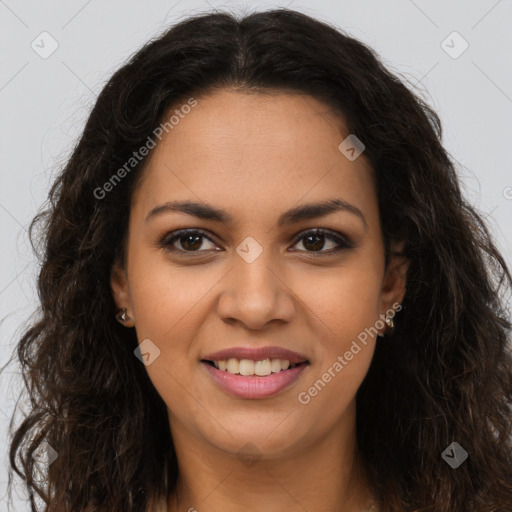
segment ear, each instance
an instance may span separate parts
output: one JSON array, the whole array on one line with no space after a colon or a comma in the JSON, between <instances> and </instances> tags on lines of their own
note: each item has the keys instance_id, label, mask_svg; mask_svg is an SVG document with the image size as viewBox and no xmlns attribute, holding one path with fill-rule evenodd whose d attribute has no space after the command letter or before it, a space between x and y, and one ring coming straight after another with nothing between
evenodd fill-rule
<instances>
[{"instance_id":1,"label":"ear","mask_svg":"<svg viewBox=\"0 0 512 512\"><path fill-rule=\"evenodd\" d=\"M393 304L401 304L406 292L407 276L407 272L409 268L409 260L402 254L404 242L392 244L390 251L390 257L383 280L381 292L380 305L380 313L384 313L390 309L393 309Z\"/></svg>"},{"instance_id":2,"label":"ear","mask_svg":"<svg viewBox=\"0 0 512 512\"><path fill-rule=\"evenodd\" d=\"M131 308L131 303L128 288L128 283L126 271L119 261L116 261L113 265L111 270L110 281L111 289L114 301L118 309L119 308L127 308L130 312Z\"/></svg>"}]
</instances>

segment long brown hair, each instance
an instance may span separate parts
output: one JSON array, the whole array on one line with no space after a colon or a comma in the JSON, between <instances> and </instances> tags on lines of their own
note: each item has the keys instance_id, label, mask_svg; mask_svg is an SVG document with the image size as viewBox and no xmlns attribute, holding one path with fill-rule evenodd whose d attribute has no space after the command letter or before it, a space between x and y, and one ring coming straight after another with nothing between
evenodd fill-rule
<instances>
[{"instance_id":1,"label":"long brown hair","mask_svg":"<svg viewBox=\"0 0 512 512\"><path fill-rule=\"evenodd\" d=\"M34 492L45 500L44 511L143 512L155 500L171 494L179 474L165 405L133 351L138 346L135 331L123 329L114 319L115 307L108 282L113 261L122 254L132 194L144 168L145 158L101 199L97 192L147 139L177 101L223 87L245 90L293 90L323 100L344 117L351 132L363 141L375 175L383 235L387 254L392 241L405 241L403 252L410 262L406 295L393 334L378 342L369 372L357 393L357 427L359 448L384 512L423 511L439 512L512 511L512 358L509 348L511 324L504 305L512 278L481 217L461 194L455 165L443 147L441 123L434 110L383 65L374 51L340 30L298 12L282 9L251 14L241 19L226 13L198 15L178 24L140 50L114 74L100 94L74 152L50 190L48 207L35 218L29 231L33 244L44 242L38 289L41 305L38 319L27 328L16 347L32 410L13 433L10 449L10 465L26 482L33 511L37 511ZM44 441L59 453L41 483L36 477L36 464L31 455ZM455 441L469 454L467 460L455 469L441 455Z\"/></svg>"}]
</instances>

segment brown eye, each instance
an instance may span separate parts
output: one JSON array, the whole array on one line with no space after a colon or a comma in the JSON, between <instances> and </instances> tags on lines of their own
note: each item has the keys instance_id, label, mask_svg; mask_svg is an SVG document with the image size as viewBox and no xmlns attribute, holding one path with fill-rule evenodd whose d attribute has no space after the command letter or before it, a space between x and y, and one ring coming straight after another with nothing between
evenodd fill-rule
<instances>
[{"instance_id":1,"label":"brown eye","mask_svg":"<svg viewBox=\"0 0 512 512\"><path fill-rule=\"evenodd\" d=\"M203 247L205 239L213 244L213 242L203 231L197 230L181 230L163 238L160 243L161 247L170 250L181 252L203 252L204 250L199 250Z\"/></svg>"},{"instance_id":2,"label":"brown eye","mask_svg":"<svg viewBox=\"0 0 512 512\"><path fill-rule=\"evenodd\" d=\"M305 233L298 239L295 245L299 242L301 242L305 248L306 252L318 253L327 255L335 253L343 249L352 248L353 244L343 236L320 229L316 229ZM334 246L329 249L331 250L323 250L326 244L326 240L330 240L334 242Z\"/></svg>"},{"instance_id":3,"label":"brown eye","mask_svg":"<svg viewBox=\"0 0 512 512\"><path fill-rule=\"evenodd\" d=\"M186 250L194 250L200 249L203 243L202 240L202 235L195 235L187 234L179 237L178 239L182 247Z\"/></svg>"},{"instance_id":4,"label":"brown eye","mask_svg":"<svg viewBox=\"0 0 512 512\"><path fill-rule=\"evenodd\" d=\"M308 250L315 251L320 251L324 246L326 237L322 234L314 234L303 237L303 243L304 247Z\"/></svg>"}]
</instances>

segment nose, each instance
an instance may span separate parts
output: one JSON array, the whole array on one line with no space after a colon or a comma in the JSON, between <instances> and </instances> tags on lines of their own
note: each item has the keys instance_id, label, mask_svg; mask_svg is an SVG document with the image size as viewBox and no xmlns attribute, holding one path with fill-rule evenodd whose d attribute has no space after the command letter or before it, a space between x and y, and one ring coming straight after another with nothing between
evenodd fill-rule
<instances>
[{"instance_id":1,"label":"nose","mask_svg":"<svg viewBox=\"0 0 512 512\"><path fill-rule=\"evenodd\" d=\"M281 267L272 261L271 255L263 251L261 255L252 262L245 261L242 257L236 256L233 270L222 280L223 286L218 302L217 311L220 318L227 323L234 324L238 323L251 330L260 330L271 322L289 322L293 319L296 309L296 299Z\"/></svg>"}]
</instances>

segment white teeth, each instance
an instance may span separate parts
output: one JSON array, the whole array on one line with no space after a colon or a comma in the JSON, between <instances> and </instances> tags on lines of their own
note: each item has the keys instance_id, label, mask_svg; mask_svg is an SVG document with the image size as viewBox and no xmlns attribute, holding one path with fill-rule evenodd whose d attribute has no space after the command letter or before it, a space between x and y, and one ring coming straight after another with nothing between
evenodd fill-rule
<instances>
[{"instance_id":1,"label":"white teeth","mask_svg":"<svg viewBox=\"0 0 512 512\"><path fill-rule=\"evenodd\" d=\"M235 358L229 358L231 359L213 361L215 368L225 371L232 374L239 374L245 376L250 376L254 375L261 376L265 376L295 367L295 364L291 365L289 360L273 359L267 359L255 361L247 359L243 359L239 360Z\"/></svg>"},{"instance_id":2,"label":"white teeth","mask_svg":"<svg viewBox=\"0 0 512 512\"><path fill-rule=\"evenodd\" d=\"M226 370L230 373L234 374L238 374L239 372L239 361L236 359L232 358L227 361L227 365Z\"/></svg>"},{"instance_id":3,"label":"white teeth","mask_svg":"<svg viewBox=\"0 0 512 512\"><path fill-rule=\"evenodd\" d=\"M272 359L271 362L271 369L272 373L276 373L281 371L281 361L278 359Z\"/></svg>"},{"instance_id":4,"label":"white teeth","mask_svg":"<svg viewBox=\"0 0 512 512\"><path fill-rule=\"evenodd\" d=\"M255 362L254 367L254 373L259 376L266 376L271 374L272 373L271 366L271 362L268 358L264 360Z\"/></svg>"},{"instance_id":5,"label":"white teeth","mask_svg":"<svg viewBox=\"0 0 512 512\"><path fill-rule=\"evenodd\" d=\"M242 375L247 376L254 375L255 373L255 365L254 361L246 359L241 359L239 365L239 373Z\"/></svg>"}]
</instances>

